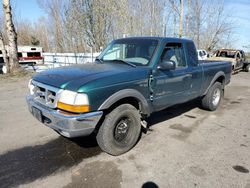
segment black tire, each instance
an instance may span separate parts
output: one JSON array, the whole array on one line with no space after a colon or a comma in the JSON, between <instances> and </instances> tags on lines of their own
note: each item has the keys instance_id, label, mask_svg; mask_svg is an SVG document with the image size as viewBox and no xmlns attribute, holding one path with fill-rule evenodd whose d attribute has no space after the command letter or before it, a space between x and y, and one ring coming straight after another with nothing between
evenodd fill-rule
<instances>
[{"instance_id":1,"label":"black tire","mask_svg":"<svg viewBox=\"0 0 250 188\"><path fill-rule=\"evenodd\" d=\"M232 66L232 72L231 73L232 75L236 73L236 70L234 66Z\"/></svg>"},{"instance_id":2,"label":"black tire","mask_svg":"<svg viewBox=\"0 0 250 188\"><path fill-rule=\"evenodd\" d=\"M105 117L104 121L99 130L97 134L97 142L100 148L107 153L116 156L124 153L130 150L137 142L141 132L141 117L139 111L133 106L129 104L122 104L113 110Z\"/></svg>"},{"instance_id":3,"label":"black tire","mask_svg":"<svg viewBox=\"0 0 250 188\"><path fill-rule=\"evenodd\" d=\"M245 69L246 72L250 72L250 65L247 65Z\"/></svg>"},{"instance_id":4,"label":"black tire","mask_svg":"<svg viewBox=\"0 0 250 188\"><path fill-rule=\"evenodd\" d=\"M215 111L218 107L221 101L223 95L222 84L218 82L215 82L209 89L206 95L203 97L201 103L202 101L202 107L207 110L211 111ZM217 93L218 92L220 93Z\"/></svg>"}]
</instances>

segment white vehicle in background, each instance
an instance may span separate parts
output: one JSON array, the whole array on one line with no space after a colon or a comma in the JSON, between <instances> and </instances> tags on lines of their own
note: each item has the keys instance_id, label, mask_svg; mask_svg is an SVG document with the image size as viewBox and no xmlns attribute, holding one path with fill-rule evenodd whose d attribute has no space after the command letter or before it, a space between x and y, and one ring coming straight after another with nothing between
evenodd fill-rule
<instances>
[{"instance_id":1,"label":"white vehicle in background","mask_svg":"<svg viewBox=\"0 0 250 188\"><path fill-rule=\"evenodd\" d=\"M42 47L26 46L18 46L18 56L19 64L27 64L38 65L43 64L43 57L42 55L43 51ZM1 49L0 52L0 63L3 63L3 57ZM8 53L8 49L7 49L7 53ZM6 47L7 48L7 45Z\"/></svg>"},{"instance_id":2,"label":"white vehicle in background","mask_svg":"<svg viewBox=\"0 0 250 188\"><path fill-rule=\"evenodd\" d=\"M206 60L208 58L208 54L206 50L197 50L198 56L198 60Z\"/></svg>"},{"instance_id":3,"label":"white vehicle in background","mask_svg":"<svg viewBox=\"0 0 250 188\"><path fill-rule=\"evenodd\" d=\"M30 67L36 65L40 65L44 63L44 59L42 53L43 53L43 49L42 47L30 46L18 46L18 58L19 64L25 67ZM6 73L6 68L4 64L2 52L0 49L0 74L2 73ZM8 48L6 45L7 52L8 54ZM33 67L32 69L34 69ZM29 66L30 65L32 66Z\"/></svg>"},{"instance_id":4,"label":"white vehicle in background","mask_svg":"<svg viewBox=\"0 0 250 188\"><path fill-rule=\"evenodd\" d=\"M19 64L24 65L22 64L35 65L39 65L43 64L43 57L42 55L43 49L42 47L30 46L18 46L18 54Z\"/></svg>"}]
</instances>

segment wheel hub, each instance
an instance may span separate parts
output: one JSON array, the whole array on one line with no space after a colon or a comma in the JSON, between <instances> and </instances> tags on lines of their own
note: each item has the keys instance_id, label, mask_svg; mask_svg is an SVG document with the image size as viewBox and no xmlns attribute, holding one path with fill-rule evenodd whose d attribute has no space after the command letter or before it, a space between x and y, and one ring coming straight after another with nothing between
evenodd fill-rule
<instances>
[{"instance_id":1,"label":"wheel hub","mask_svg":"<svg viewBox=\"0 0 250 188\"><path fill-rule=\"evenodd\" d=\"M124 119L126 120L122 120L118 122L116 128L115 127L114 138L119 142L120 142L126 138L129 128L128 119Z\"/></svg>"},{"instance_id":2,"label":"wheel hub","mask_svg":"<svg viewBox=\"0 0 250 188\"><path fill-rule=\"evenodd\" d=\"M214 106L217 106L220 100L221 94L220 90L218 88L214 90L212 102Z\"/></svg>"}]
</instances>

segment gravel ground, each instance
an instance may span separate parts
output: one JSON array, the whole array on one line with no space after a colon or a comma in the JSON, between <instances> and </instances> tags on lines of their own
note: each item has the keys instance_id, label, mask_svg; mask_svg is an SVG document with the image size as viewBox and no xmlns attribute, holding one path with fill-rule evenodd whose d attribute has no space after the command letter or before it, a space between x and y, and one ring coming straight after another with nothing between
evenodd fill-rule
<instances>
[{"instance_id":1,"label":"gravel ground","mask_svg":"<svg viewBox=\"0 0 250 188\"><path fill-rule=\"evenodd\" d=\"M196 101L173 107L154 114L148 120L151 129L142 136L137 145L130 151L122 156L114 157L102 152L97 145L94 138L89 137L76 139L71 141L62 137L37 121L28 112L25 101L27 91L28 76L12 79L0 76L0 187L115 187L175 187L239 187L250 188L250 101L250 74L242 72L233 76L231 82L226 88L225 98L216 112L208 112L200 109Z\"/></svg>"}]
</instances>

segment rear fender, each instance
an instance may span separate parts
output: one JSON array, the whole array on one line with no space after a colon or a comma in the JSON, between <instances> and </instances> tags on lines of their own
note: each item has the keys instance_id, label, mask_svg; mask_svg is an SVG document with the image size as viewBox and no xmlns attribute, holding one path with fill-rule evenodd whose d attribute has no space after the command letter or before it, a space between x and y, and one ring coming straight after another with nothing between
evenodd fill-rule
<instances>
[{"instance_id":1,"label":"rear fender","mask_svg":"<svg viewBox=\"0 0 250 188\"><path fill-rule=\"evenodd\" d=\"M218 78L222 76L224 79L223 83L222 84L223 89L224 89L225 83L225 79L226 77L224 72L220 71L217 73L216 74L210 83L208 87L205 91L203 95L207 95L206 94L210 88L216 81Z\"/></svg>"}]
</instances>

